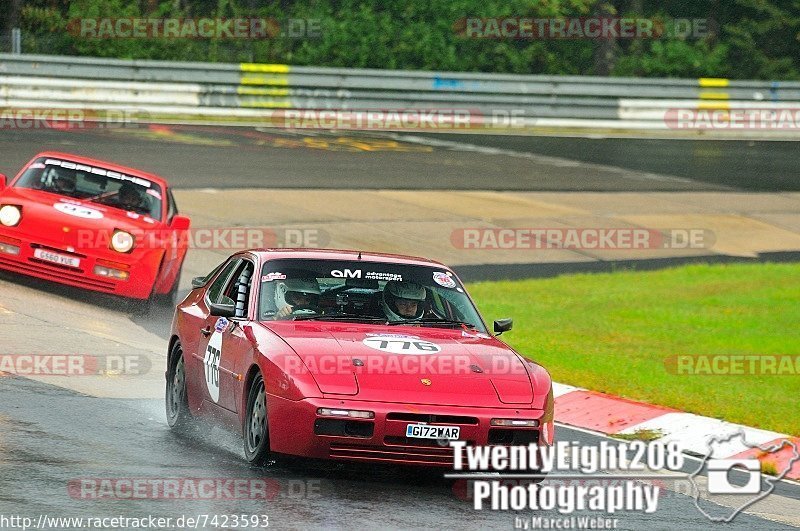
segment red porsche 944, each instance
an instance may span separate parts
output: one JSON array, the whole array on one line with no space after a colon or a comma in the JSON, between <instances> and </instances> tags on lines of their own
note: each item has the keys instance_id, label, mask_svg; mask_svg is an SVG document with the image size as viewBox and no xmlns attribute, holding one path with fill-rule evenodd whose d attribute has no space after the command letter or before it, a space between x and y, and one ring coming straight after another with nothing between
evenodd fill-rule
<instances>
[{"instance_id":1,"label":"red porsche 944","mask_svg":"<svg viewBox=\"0 0 800 531\"><path fill-rule=\"evenodd\" d=\"M118 295L133 299L151 299L172 300L177 289L181 269L186 252L185 238L177 237L189 228L189 218L179 215L173 196L165 180L155 175L97 160L55 152L45 152L36 156L7 184L5 176L0 175L0 268L81 288Z\"/></svg>"},{"instance_id":2,"label":"red porsche 944","mask_svg":"<svg viewBox=\"0 0 800 531\"><path fill-rule=\"evenodd\" d=\"M166 374L166 408L170 427L183 430L201 417L226 425L243 436L245 457L253 464L265 463L272 454L426 466L452 466L453 452L449 441L464 441L469 445L553 445L553 388L548 372L495 337L511 328L511 319L497 320L491 334L459 278L446 266L426 259L349 251L276 249L246 251L235 254L206 276L193 279L193 291L177 307L172 326Z\"/></svg>"}]
</instances>

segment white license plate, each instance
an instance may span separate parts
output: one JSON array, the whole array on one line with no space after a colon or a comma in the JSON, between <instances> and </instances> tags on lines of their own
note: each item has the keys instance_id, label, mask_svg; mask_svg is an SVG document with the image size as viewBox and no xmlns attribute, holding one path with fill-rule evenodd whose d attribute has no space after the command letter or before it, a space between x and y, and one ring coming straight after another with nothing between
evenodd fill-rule
<instances>
[{"instance_id":1,"label":"white license plate","mask_svg":"<svg viewBox=\"0 0 800 531\"><path fill-rule=\"evenodd\" d=\"M458 440L460 433L460 427L454 426L437 426L422 424L408 424L406 432L406 437L412 438L433 439Z\"/></svg>"},{"instance_id":2,"label":"white license plate","mask_svg":"<svg viewBox=\"0 0 800 531\"><path fill-rule=\"evenodd\" d=\"M80 266L80 259L40 249L34 249L34 256L39 259L51 262L58 264L76 268Z\"/></svg>"}]
</instances>

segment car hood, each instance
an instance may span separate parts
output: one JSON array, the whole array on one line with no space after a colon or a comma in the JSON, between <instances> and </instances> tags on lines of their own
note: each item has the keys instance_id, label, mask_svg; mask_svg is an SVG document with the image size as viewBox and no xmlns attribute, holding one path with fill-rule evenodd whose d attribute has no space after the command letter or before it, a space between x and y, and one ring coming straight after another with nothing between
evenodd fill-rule
<instances>
[{"instance_id":1,"label":"car hood","mask_svg":"<svg viewBox=\"0 0 800 531\"><path fill-rule=\"evenodd\" d=\"M131 231L140 231L151 230L163 226L160 222L147 217L125 212L121 210L90 202L77 200L38 190L15 188L9 188L0 193L0 203L21 205L22 209L22 219L17 227L19 231L33 235L44 235L48 240L55 241L78 248L85 247L79 243L89 241L89 236L116 229ZM77 228L87 232L79 233Z\"/></svg>"},{"instance_id":2,"label":"car hood","mask_svg":"<svg viewBox=\"0 0 800 531\"><path fill-rule=\"evenodd\" d=\"M292 321L267 323L268 327L279 335L299 355L324 394L356 396L359 400L464 406L500 407L511 404L531 404L533 397L531 382L524 363L514 351L493 337L469 331L432 328L362 325Z\"/></svg>"}]
</instances>

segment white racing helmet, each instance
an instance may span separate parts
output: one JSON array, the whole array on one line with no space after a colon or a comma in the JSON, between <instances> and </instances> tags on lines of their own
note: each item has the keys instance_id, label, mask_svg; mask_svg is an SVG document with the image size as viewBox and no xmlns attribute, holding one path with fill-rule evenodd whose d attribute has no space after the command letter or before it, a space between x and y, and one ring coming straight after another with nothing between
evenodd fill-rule
<instances>
[{"instance_id":1,"label":"white racing helmet","mask_svg":"<svg viewBox=\"0 0 800 531\"><path fill-rule=\"evenodd\" d=\"M427 294L426 289L418 284L412 282L392 281L388 281L383 290L382 303L383 309L388 319L393 322L417 319L422 318L424 311L424 304ZM400 315L396 304L398 299L403 299L418 302L416 314L411 317L407 317Z\"/></svg>"},{"instance_id":2,"label":"white racing helmet","mask_svg":"<svg viewBox=\"0 0 800 531\"><path fill-rule=\"evenodd\" d=\"M296 298L298 294L303 294L309 296L312 302L308 306L316 307L321 293L317 279L310 279L288 279L280 282L277 286L275 292L275 297L276 307L280 309L288 305L293 307L297 305Z\"/></svg>"}]
</instances>

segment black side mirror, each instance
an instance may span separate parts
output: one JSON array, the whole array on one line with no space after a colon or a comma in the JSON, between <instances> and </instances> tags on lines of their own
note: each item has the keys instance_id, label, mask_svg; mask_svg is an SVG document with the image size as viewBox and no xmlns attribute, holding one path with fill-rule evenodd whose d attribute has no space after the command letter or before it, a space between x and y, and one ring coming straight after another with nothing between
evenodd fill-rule
<instances>
[{"instance_id":1,"label":"black side mirror","mask_svg":"<svg viewBox=\"0 0 800 531\"><path fill-rule=\"evenodd\" d=\"M494 331L496 335L500 335L503 333L511 330L513 326L513 318L505 318L503 319L499 319L494 321L493 325Z\"/></svg>"},{"instance_id":2,"label":"black side mirror","mask_svg":"<svg viewBox=\"0 0 800 531\"><path fill-rule=\"evenodd\" d=\"M205 285L205 277L201 276L199 276L193 278L191 283L193 288L194 289L202 287Z\"/></svg>"},{"instance_id":3,"label":"black side mirror","mask_svg":"<svg viewBox=\"0 0 800 531\"><path fill-rule=\"evenodd\" d=\"M234 305L230 304L220 304L210 303L209 306L210 315L213 316L231 318L235 316L235 309Z\"/></svg>"}]
</instances>

